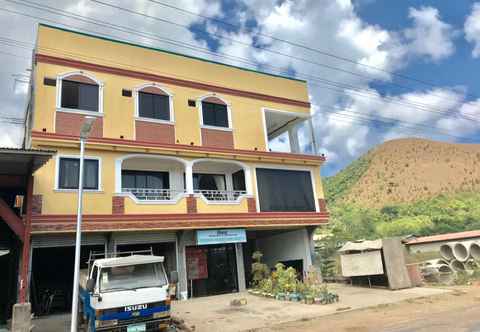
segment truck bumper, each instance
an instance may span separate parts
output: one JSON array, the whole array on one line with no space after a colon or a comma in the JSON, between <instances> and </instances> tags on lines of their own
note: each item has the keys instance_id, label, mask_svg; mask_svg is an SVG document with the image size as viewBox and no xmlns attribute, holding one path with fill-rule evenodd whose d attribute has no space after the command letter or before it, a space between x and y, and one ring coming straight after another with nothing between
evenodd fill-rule
<instances>
[{"instance_id":1,"label":"truck bumper","mask_svg":"<svg viewBox=\"0 0 480 332\"><path fill-rule=\"evenodd\" d=\"M97 328L96 331L103 332L128 332L129 328L134 326L145 325L145 330L142 330L146 332L162 331L167 328L171 323L171 319L172 318L168 317L163 318L145 321L137 321L139 322L130 321L126 323L119 322L119 324L115 326L101 328ZM136 330L138 331L142 331L141 329Z\"/></svg>"}]
</instances>

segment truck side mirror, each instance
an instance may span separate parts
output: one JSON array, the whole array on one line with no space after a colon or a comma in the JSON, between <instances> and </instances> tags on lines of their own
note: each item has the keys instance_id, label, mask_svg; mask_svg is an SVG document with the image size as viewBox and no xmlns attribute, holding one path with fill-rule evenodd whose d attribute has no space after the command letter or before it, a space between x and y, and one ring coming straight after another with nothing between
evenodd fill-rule
<instances>
[{"instance_id":1,"label":"truck side mirror","mask_svg":"<svg viewBox=\"0 0 480 332\"><path fill-rule=\"evenodd\" d=\"M86 284L86 288L88 292L93 292L94 290L95 284L95 280L91 278L87 280Z\"/></svg>"},{"instance_id":2,"label":"truck side mirror","mask_svg":"<svg viewBox=\"0 0 480 332\"><path fill-rule=\"evenodd\" d=\"M170 278L169 282L172 284L177 284L178 282L179 277L178 276L178 272L176 271L171 271L170 274Z\"/></svg>"}]
</instances>

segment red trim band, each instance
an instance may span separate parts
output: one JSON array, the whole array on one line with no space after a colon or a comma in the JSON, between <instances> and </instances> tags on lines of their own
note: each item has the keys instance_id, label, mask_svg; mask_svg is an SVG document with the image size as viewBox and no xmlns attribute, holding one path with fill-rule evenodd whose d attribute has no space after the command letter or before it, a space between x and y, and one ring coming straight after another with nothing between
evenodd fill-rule
<instances>
[{"instance_id":1,"label":"red trim band","mask_svg":"<svg viewBox=\"0 0 480 332\"><path fill-rule=\"evenodd\" d=\"M156 143L123 139L105 138L97 138L93 137L88 140L89 143L101 143L114 145L135 146L148 148L150 147L177 150L191 151L209 153L214 152L230 154L244 155L248 155L256 157L265 157L285 159L299 159L320 162L324 162L326 158L322 156L276 152L258 151L254 151L238 149L231 149L214 147L194 146L182 144L176 144ZM56 134L54 133L47 133L33 130L31 134L33 138L42 138L60 140L65 140L78 141L78 136Z\"/></svg>"},{"instance_id":2,"label":"red trim band","mask_svg":"<svg viewBox=\"0 0 480 332\"><path fill-rule=\"evenodd\" d=\"M297 106L308 108L311 106L309 102L300 101L287 98L274 96L248 91L234 89L203 83L180 79L165 76L130 70L97 64L76 60L63 58L37 53L35 56L36 61L39 62L72 67L123 76L165 83L174 85L227 94L237 96L257 99Z\"/></svg>"}]
</instances>

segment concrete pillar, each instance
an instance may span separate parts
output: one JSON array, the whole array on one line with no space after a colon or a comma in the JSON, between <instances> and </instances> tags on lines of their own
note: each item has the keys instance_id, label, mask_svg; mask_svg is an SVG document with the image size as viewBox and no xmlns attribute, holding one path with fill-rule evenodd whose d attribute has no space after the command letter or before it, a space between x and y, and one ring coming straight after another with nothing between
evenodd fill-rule
<instances>
[{"instance_id":1,"label":"concrete pillar","mask_svg":"<svg viewBox=\"0 0 480 332\"><path fill-rule=\"evenodd\" d=\"M188 291L187 284L186 259L185 251L186 243L186 236L185 231L177 231L178 254L178 259L177 257L178 264L177 268L179 279L178 288L180 299L187 299Z\"/></svg>"},{"instance_id":2,"label":"concrete pillar","mask_svg":"<svg viewBox=\"0 0 480 332\"><path fill-rule=\"evenodd\" d=\"M288 130L289 139L290 145L290 151L293 153L298 153L300 152L300 148L298 136L298 126L296 125L292 125Z\"/></svg>"},{"instance_id":3,"label":"concrete pillar","mask_svg":"<svg viewBox=\"0 0 480 332\"><path fill-rule=\"evenodd\" d=\"M243 247L242 243L236 243L235 245L236 257L237 274L238 284L238 291L241 292L245 291L246 289L245 271L244 264L243 251Z\"/></svg>"},{"instance_id":4,"label":"concrete pillar","mask_svg":"<svg viewBox=\"0 0 480 332\"><path fill-rule=\"evenodd\" d=\"M31 243L31 227L32 211L33 189L33 176L30 175L27 180L26 206L25 227L23 237L23 241L22 252L20 268L19 303L24 303L28 300L29 286L29 278Z\"/></svg>"},{"instance_id":5,"label":"concrete pillar","mask_svg":"<svg viewBox=\"0 0 480 332\"><path fill-rule=\"evenodd\" d=\"M13 306L12 319L12 327L11 332L31 332L31 303L18 303Z\"/></svg>"},{"instance_id":6,"label":"concrete pillar","mask_svg":"<svg viewBox=\"0 0 480 332\"><path fill-rule=\"evenodd\" d=\"M192 163L188 163L185 168L185 174L186 190L187 194L194 194L193 181L193 167Z\"/></svg>"}]
</instances>

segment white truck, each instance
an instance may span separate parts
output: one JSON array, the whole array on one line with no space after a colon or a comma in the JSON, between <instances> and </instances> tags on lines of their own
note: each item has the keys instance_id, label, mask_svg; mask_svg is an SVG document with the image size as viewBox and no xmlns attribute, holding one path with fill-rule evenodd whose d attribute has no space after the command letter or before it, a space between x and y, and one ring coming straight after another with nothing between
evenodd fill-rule
<instances>
[{"instance_id":1,"label":"white truck","mask_svg":"<svg viewBox=\"0 0 480 332\"><path fill-rule=\"evenodd\" d=\"M89 268L80 272L80 298L78 319L79 325L84 331L139 332L161 331L167 329L171 322L170 309L171 299L169 289L170 285L178 282L178 273L173 271L168 279L163 264L165 258L161 256L133 254L129 256L98 259L89 259Z\"/></svg>"}]
</instances>

